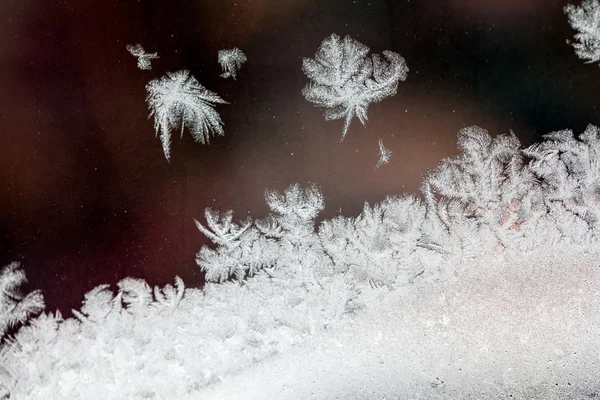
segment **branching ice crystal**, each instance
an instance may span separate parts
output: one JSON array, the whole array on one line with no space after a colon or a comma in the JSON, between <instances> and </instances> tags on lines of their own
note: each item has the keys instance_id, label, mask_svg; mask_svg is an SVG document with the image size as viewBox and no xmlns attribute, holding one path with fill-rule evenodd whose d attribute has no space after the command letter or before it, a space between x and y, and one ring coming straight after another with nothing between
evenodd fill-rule
<instances>
[{"instance_id":1,"label":"branching ice crystal","mask_svg":"<svg viewBox=\"0 0 600 400\"><path fill-rule=\"evenodd\" d=\"M389 149L385 148L381 139L379 139L379 160L375 168L376 169L380 167L381 165L389 163L392 153Z\"/></svg>"},{"instance_id":2,"label":"branching ice crystal","mask_svg":"<svg viewBox=\"0 0 600 400\"><path fill-rule=\"evenodd\" d=\"M154 116L156 134L160 136L165 156L170 162L170 145L171 131L176 128L181 130L181 136L186 125L196 142L209 143L210 134L224 135L223 124L219 114L215 111L213 103L228 104L215 93L208 90L204 87L185 69L174 73L169 73L161 78L150 81L146 86L148 94L146 99L150 110L150 116Z\"/></svg>"},{"instance_id":3,"label":"branching ice crystal","mask_svg":"<svg viewBox=\"0 0 600 400\"><path fill-rule=\"evenodd\" d=\"M155 53L146 53L142 46L139 44L133 45L129 44L125 47L129 53L138 58L138 62L137 65L139 69L144 70L152 70L151 61L160 57Z\"/></svg>"},{"instance_id":4,"label":"branching ice crystal","mask_svg":"<svg viewBox=\"0 0 600 400\"><path fill-rule=\"evenodd\" d=\"M403 57L393 51L384 51L381 58L377 53L368 58L369 47L347 36L342 40L337 34L333 34L322 42L314 58L304 58L302 70L310 80L302 91L305 98L318 106L326 108L325 115L326 120L332 120L346 118L341 140L345 138L352 119L356 115L364 126L367 120L367 109L370 104L396 94L398 84L400 80L404 81L409 70Z\"/></svg>"},{"instance_id":5,"label":"branching ice crystal","mask_svg":"<svg viewBox=\"0 0 600 400\"><path fill-rule=\"evenodd\" d=\"M245 54L238 48L236 47L231 49L223 49L218 52L218 60L223 70L223 74L219 75L225 79L231 77L235 80L237 76L237 73L242 65L247 61Z\"/></svg>"},{"instance_id":6,"label":"branching ice crystal","mask_svg":"<svg viewBox=\"0 0 600 400\"><path fill-rule=\"evenodd\" d=\"M598 0L583 0L580 6L569 4L564 7L564 12L567 14L570 25L579 32L574 35L575 42L568 41L574 48L577 55L580 59L585 60L589 63L600 61L600 5Z\"/></svg>"},{"instance_id":7,"label":"branching ice crystal","mask_svg":"<svg viewBox=\"0 0 600 400\"><path fill-rule=\"evenodd\" d=\"M43 296L39 290L34 291L24 296L19 290L19 287L27 281L25 273L21 267L19 262L13 262L0 269L0 340L5 332L19 324L23 324L32 316L41 312L45 307Z\"/></svg>"}]
</instances>

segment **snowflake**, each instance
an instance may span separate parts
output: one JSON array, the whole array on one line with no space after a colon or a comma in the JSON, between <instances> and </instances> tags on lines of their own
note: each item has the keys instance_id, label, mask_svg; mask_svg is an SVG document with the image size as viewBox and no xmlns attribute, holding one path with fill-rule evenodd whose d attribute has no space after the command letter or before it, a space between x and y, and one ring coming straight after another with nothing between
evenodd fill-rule
<instances>
[{"instance_id":1,"label":"snowflake","mask_svg":"<svg viewBox=\"0 0 600 400\"><path fill-rule=\"evenodd\" d=\"M139 69L144 70L152 70L151 64L151 60L160 58L156 53L146 53L142 46L139 44L133 45L129 44L125 47L129 53L138 58L138 62L137 65Z\"/></svg>"},{"instance_id":2,"label":"snowflake","mask_svg":"<svg viewBox=\"0 0 600 400\"><path fill-rule=\"evenodd\" d=\"M380 167L381 165L389 163L392 153L389 149L385 148L381 139L379 139L379 160L375 168L376 169Z\"/></svg>"},{"instance_id":3,"label":"snowflake","mask_svg":"<svg viewBox=\"0 0 600 400\"><path fill-rule=\"evenodd\" d=\"M577 55L580 59L585 60L589 63L600 61L600 5L598 0L584 0L579 7L569 4L564 7L564 11L567 15L571 26L580 33L574 34L575 42L568 41L574 48Z\"/></svg>"},{"instance_id":4,"label":"snowflake","mask_svg":"<svg viewBox=\"0 0 600 400\"><path fill-rule=\"evenodd\" d=\"M376 54L368 57L369 48L363 44L347 36L342 40L337 34L333 34L323 41L313 59L307 58L303 60L303 71L310 80L302 92L305 98L318 106L326 108L325 116L326 120L332 120L345 118L342 141L346 136L351 120L356 115L364 126L367 119L367 109L370 104L396 94L398 82L406 79L408 68L403 57L393 51L383 51L383 58Z\"/></svg>"},{"instance_id":5,"label":"snowflake","mask_svg":"<svg viewBox=\"0 0 600 400\"><path fill-rule=\"evenodd\" d=\"M223 70L223 74L219 75L225 79L231 77L235 80L237 76L237 73L242 65L247 61L245 54L238 48L236 47L232 49L223 49L218 52L218 60Z\"/></svg>"},{"instance_id":6,"label":"snowflake","mask_svg":"<svg viewBox=\"0 0 600 400\"><path fill-rule=\"evenodd\" d=\"M211 134L224 135L222 119L214 109L213 103L228 104L215 93L208 90L204 87L186 70L173 73L169 73L161 78L150 81L146 86L148 93L146 100L151 111L150 116L154 116L156 134L160 136L165 156L170 162L170 143L171 131L180 126L181 136L186 125L196 142L208 143Z\"/></svg>"}]
</instances>

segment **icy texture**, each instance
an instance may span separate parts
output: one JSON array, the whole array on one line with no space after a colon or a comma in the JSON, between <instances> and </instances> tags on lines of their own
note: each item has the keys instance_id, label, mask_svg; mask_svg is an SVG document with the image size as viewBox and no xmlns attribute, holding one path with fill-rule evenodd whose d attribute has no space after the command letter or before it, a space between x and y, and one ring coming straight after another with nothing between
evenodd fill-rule
<instances>
[{"instance_id":1,"label":"icy texture","mask_svg":"<svg viewBox=\"0 0 600 400\"><path fill-rule=\"evenodd\" d=\"M487 258L480 262L473 260L453 264L460 273L448 281L413 285L391 293L350 323L342 325L277 357L265 360L201 391L204 400L261 399L332 399L499 400L516 399L539 400L593 400L600 395L598 372L600 316L597 311L600 306L600 269L597 265L598 254L581 252L575 257L572 252L582 249L570 246L543 253L527 254L517 251Z\"/></svg>"},{"instance_id":2,"label":"icy texture","mask_svg":"<svg viewBox=\"0 0 600 400\"><path fill-rule=\"evenodd\" d=\"M597 377L600 283L598 218L598 129L591 126L578 139L568 130L547 135L544 142L523 150L514 135L492 137L484 130L475 126L459 131L459 156L442 160L436 169L426 175L423 186L424 202L414 196L394 196L372 206L367 203L358 218L338 217L315 226L315 220L325 203L318 188L293 185L282 193L267 190L265 198L272 213L265 219L235 223L232 212L206 211L206 226L197 221L198 229L215 243L202 248L196 258L209 281L203 289L184 289L182 281L154 291L141 279L125 278L114 295L105 284L90 291L75 318L63 320L59 314L43 314L21 330L0 350L0 380L14 398L137 399L238 398L385 398L410 393L415 398L541 398L582 398L600 387Z\"/></svg>"},{"instance_id":3,"label":"icy texture","mask_svg":"<svg viewBox=\"0 0 600 400\"><path fill-rule=\"evenodd\" d=\"M139 44L132 45L131 43L126 46L127 51L138 59L137 65L139 69L144 70L152 70L151 61L160 57L155 53L146 53L142 46Z\"/></svg>"},{"instance_id":4,"label":"icy texture","mask_svg":"<svg viewBox=\"0 0 600 400\"><path fill-rule=\"evenodd\" d=\"M346 312L348 300L357 295L340 276L323 277L313 282L305 282L301 279L277 280L260 273L243 285L237 283L207 284L203 290L184 289L182 282L177 278L175 287L170 286L152 291L144 281L131 278L121 281L116 295L104 284L87 293L81 311L74 311L77 318L64 319L58 314L44 314L19 331L10 345L3 349L2 364L12 374L0 374L14 398L41 399L63 398L76 399L144 399L149 398L182 399L208 384L255 362L287 349L307 336L334 325Z\"/></svg>"},{"instance_id":5,"label":"icy texture","mask_svg":"<svg viewBox=\"0 0 600 400\"><path fill-rule=\"evenodd\" d=\"M567 42L572 44L578 57L588 63L600 61L600 3L596 0L583 0L580 6L569 4L563 8L568 17L569 22L573 28L579 32L574 35L575 43Z\"/></svg>"},{"instance_id":6,"label":"icy texture","mask_svg":"<svg viewBox=\"0 0 600 400\"><path fill-rule=\"evenodd\" d=\"M222 68L223 72L220 76L224 78L232 77L235 81L237 78L237 74L242 65L247 61L245 54L238 48L236 47L231 49L223 49L218 52L218 61Z\"/></svg>"},{"instance_id":7,"label":"icy texture","mask_svg":"<svg viewBox=\"0 0 600 400\"><path fill-rule=\"evenodd\" d=\"M591 235L598 235L600 231L600 132L598 128L590 125L578 139L574 137L573 132L569 130L555 132L544 136L545 142L533 145L523 152L534 160L529 164L532 171L541 183L541 189L544 194L544 202L552 215L559 219L559 225L569 228L568 234L576 233L582 244L592 240ZM563 220L563 216L570 221Z\"/></svg>"},{"instance_id":8,"label":"icy texture","mask_svg":"<svg viewBox=\"0 0 600 400\"><path fill-rule=\"evenodd\" d=\"M389 163L390 160L392 155L392 152L383 145L383 141L379 138L379 159L377 164L375 168L376 169L385 164Z\"/></svg>"},{"instance_id":9,"label":"icy texture","mask_svg":"<svg viewBox=\"0 0 600 400\"><path fill-rule=\"evenodd\" d=\"M182 135L186 127L196 141L203 144L208 143L211 135L224 135L222 120L214 108L214 103L228 104L221 97L205 88L185 69L174 73L168 73L161 78L150 81L146 86L148 94L146 99L150 110L150 117L154 116L156 134L160 136L165 156L170 161L170 150L171 132L176 129L180 130Z\"/></svg>"},{"instance_id":10,"label":"icy texture","mask_svg":"<svg viewBox=\"0 0 600 400\"><path fill-rule=\"evenodd\" d=\"M345 119L342 137L344 139L348 131L353 116L357 116L364 126L367 121L367 109L370 104L395 95L397 91L398 82L406 79L409 70L403 57L393 51L383 51L383 58L377 54L368 57L369 47L347 36L343 40L337 34L333 34L322 42L314 58L304 58L302 69L310 81L301 92L308 101L326 109L325 114L326 120Z\"/></svg>"},{"instance_id":11,"label":"icy texture","mask_svg":"<svg viewBox=\"0 0 600 400\"><path fill-rule=\"evenodd\" d=\"M296 269L311 274L316 270L326 274L330 273L331 267L315 232L315 218L324 206L323 196L315 186L303 191L298 185L293 185L281 195L275 191L266 191L266 201L273 213L266 219L257 221L250 227L251 221L246 221L241 228L231 222L231 212L226 213L222 225L230 230L228 242L214 250L206 246L201 249L197 256L197 263L206 273L206 280L218 282L234 277L241 279L248 275L252 276L256 272L264 269L272 275L276 266L283 274L290 269ZM213 222L215 214L207 209L208 224L218 231L224 232ZM218 245L221 240L215 240L214 235L206 235Z\"/></svg>"},{"instance_id":12,"label":"icy texture","mask_svg":"<svg viewBox=\"0 0 600 400\"><path fill-rule=\"evenodd\" d=\"M4 267L0 272L0 339L4 335L6 331L16 326L16 325L25 323L31 316L40 313L45 307L43 297L39 289L23 296L18 287L27 282L25 272L18 262L12 262Z\"/></svg>"},{"instance_id":13,"label":"icy texture","mask_svg":"<svg viewBox=\"0 0 600 400\"><path fill-rule=\"evenodd\" d=\"M458 147L463 154L442 160L436 169L425 174L422 190L427 206L427 221L424 231L423 243L447 255L474 257L493 247L497 250L512 245L522 245L524 250L528 249L525 243L520 243L519 239L525 236L525 227L531 227L534 231L536 221L548 212L543 203L543 194L530 168L524 165L524 157L520 148L520 143L514 134L498 136L492 139L486 130L476 127L470 127L460 130L458 137ZM535 240L536 235L544 229L527 234L529 240ZM528 243L535 247L535 242Z\"/></svg>"},{"instance_id":14,"label":"icy texture","mask_svg":"<svg viewBox=\"0 0 600 400\"><path fill-rule=\"evenodd\" d=\"M45 307L43 296L39 290L34 291L24 296L19 290L20 286L27 281L25 273L18 262L12 262L4 267L0 272L0 346L6 333L17 326L25 323L33 316L43 311ZM10 383L20 375L11 369L9 365L4 361L6 356L6 348L0 348L0 400L10 394Z\"/></svg>"}]
</instances>

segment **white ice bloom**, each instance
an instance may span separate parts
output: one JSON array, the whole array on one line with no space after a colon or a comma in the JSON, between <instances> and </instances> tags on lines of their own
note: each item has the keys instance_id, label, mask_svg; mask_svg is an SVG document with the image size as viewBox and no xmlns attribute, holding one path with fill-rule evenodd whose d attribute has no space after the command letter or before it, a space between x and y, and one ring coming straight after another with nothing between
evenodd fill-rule
<instances>
[{"instance_id":1,"label":"white ice bloom","mask_svg":"<svg viewBox=\"0 0 600 400\"><path fill-rule=\"evenodd\" d=\"M137 65L139 69L144 70L152 70L151 61L160 57L155 53L146 53L142 46L139 44L131 45L133 44L129 44L125 47L129 53L138 58L138 62Z\"/></svg>"},{"instance_id":2,"label":"white ice bloom","mask_svg":"<svg viewBox=\"0 0 600 400\"><path fill-rule=\"evenodd\" d=\"M208 90L204 87L185 69L174 73L169 73L161 78L150 81L146 86L148 94L146 99L150 110L150 116L154 116L156 134L160 136L165 156L170 161L170 146L171 130L180 129L182 135L186 126L196 141L204 144L209 142L210 134L224 135L222 120L214 108L214 103L228 104L215 93Z\"/></svg>"},{"instance_id":3,"label":"white ice bloom","mask_svg":"<svg viewBox=\"0 0 600 400\"><path fill-rule=\"evenodd\" d=\"M567 41L567 43L571 43L574 48L577 55L580 59L585 60L589 63L600 61L600 3L596 0L583 0L580 6L569 4L564 7L564 12L567 14L570 25L579 32L574 35L575 42Z\"/></svg>"},{"instance_id":4,"label":"white ice bloom","mask_svg":"<svg viewBox=\"0 0 600 400\"><path fill-rule=\"evenodd\" d=\"M219 75L225 79L231 77L235 80L237 76L237 73L241 67L247 60L246 55L238 48L237 47L230 49L223 49L218 52L218 61L221 66L223 70L223 74Z\"/></svg>"},{"instance_id":5,"label":"white ice bloom","mask_svg":"<svg viewBox=\"0 0 600 400\"><path fill-rule=\"evenodd\" d=\"M393 51L383 51L383 58L377 54L368 57L369 47L347 36L343 39L335 33L322 42L314 58L304 58L302 69L310 81L301 92L305 98L318 106L326 108L325 115L326 120L332 120L345 118L342 141L347 133L351 121L354 116L358 117L362 124L366 124L367 119L367 109L370 104L396 94L398 82L405 80L409 70L403 57Z\"/></svg>"},{"instance_id":6,"label":"white ice bloom","mask_svg":"<svg viewBox=\"0 0 600 400\"><path fill-rule=\"evenodd\" d=\"M389 162L391 158L392 152L383 145L383 141L379 138L379 160L375 168L376 169L380 167L381 165L389 163Z\"/></svg>"}]
</instances>

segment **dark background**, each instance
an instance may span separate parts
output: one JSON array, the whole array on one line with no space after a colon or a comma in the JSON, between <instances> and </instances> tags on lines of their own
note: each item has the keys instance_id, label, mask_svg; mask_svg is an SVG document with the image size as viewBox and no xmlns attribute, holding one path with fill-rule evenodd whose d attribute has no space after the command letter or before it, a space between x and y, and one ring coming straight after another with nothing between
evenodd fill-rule
<instances>
[{"instance_id":1,"label":"dark background","mask_svg":"<svg viewBox=\"0 0 600 400\"><path fill-rule=\"evenodd\" d=\"M30 278L30 288L43 288L50 310L77 307L85 293L100 283L114 283L127 276L144 278L151 284L164 285L180 274L188 286L200 286L203 280L193 257L206 241L194 226L193 217L203 220L204 208L233 209L237 217L266 217L265 188L282 190L294 183L317 183L328 202L323 217L358 215L364 202L381 201L387 194L416 193L424 171L435 167L440 159L456 154L456 133L465 126L480 125L495 135L514 131L525 146L539 140L542 134L561 129L574 129L579 135L588 123L599 123L596 110L600 72L598 66L580 62L565 41L574 35L562 10L567 1L549 0L286 0L240 0L196 1L172 0L83 1L1 0L0 5L0 131L3 147L0 159L0 263L21 260ZM343 121L324 121L322 110L305 101L300 93L307 80L301 70L301 57L313 57L321 41L334 32L355 38L377 52L388 49L404 55L410 70L407 80L399 85L398 95L371 106L366 129L355 119L344 142L340 143ZM217 106L225 125L225 136L211 140L210 147L194 143L190 135L173 135L171 164L166 161L148 115L145 86L149 80L186 67L205 86L231 103ZM217 50L239 46L249 58L236 81L220 79ZM141 71L124 46L139 43L148 51L160 53L151 71ZM394 152L391 163L376 170L378 137Z\"/></svg>"}]
</instances>

